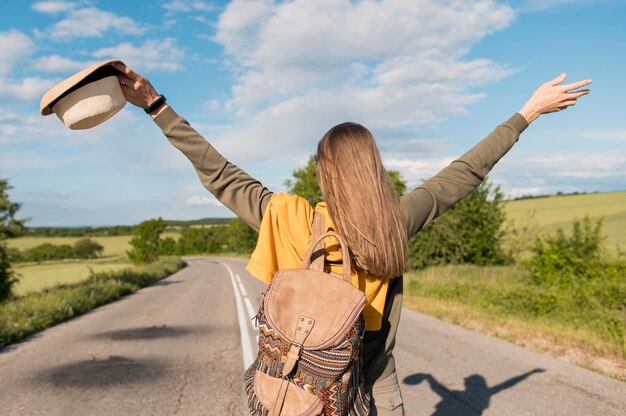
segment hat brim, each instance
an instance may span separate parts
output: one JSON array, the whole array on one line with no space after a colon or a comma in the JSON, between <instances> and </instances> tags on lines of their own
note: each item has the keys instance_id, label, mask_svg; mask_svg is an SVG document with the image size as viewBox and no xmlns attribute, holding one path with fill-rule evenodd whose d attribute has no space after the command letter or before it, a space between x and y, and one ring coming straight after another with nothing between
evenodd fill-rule
<instances>
[{"instance_id":1,"label":"hat brim","mask_svg":"<svg viewBox=\"0 0 626 416\"><path fill-rule=\"evenodd\" d=\"M92 65L64 80L47 91L42 98L40 104L40 113L44 116L49 115L53 113L52 107L59 100L73 91L88 83L119 72L110 65L116 63L125 64L120 60L105 60Z\"/></svg>"}]
</instances>

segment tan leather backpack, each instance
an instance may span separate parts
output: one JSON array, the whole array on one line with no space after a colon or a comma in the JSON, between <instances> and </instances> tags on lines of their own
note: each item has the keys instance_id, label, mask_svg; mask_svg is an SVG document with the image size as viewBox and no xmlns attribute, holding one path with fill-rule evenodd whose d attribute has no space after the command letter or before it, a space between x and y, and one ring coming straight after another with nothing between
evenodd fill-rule
<instances>
[{"instance_id":1,"label":"tan leather backpack","mask_svg":"<svg viewBox=\"0 0 626 416\"><path fill-rule=\"evenodd\" d=\"M257 319L259 327L258 355L256 360L244 375L244 385L251 415L288 415L292 416L317 415L367 415L369 411L369 397L365 390L362 368L362 355L364 328L362 313L366 300L364 294L352 285L349 252L342 238L334 233L322 234L324 229L324 217L316 212L314 216L312 239L300 269L280 270L274 275L272 283L264 295ZM343 276L324 272L324 239L328 237L335 237L339 242L342 250Z\"/></svg>"}]
</instances>

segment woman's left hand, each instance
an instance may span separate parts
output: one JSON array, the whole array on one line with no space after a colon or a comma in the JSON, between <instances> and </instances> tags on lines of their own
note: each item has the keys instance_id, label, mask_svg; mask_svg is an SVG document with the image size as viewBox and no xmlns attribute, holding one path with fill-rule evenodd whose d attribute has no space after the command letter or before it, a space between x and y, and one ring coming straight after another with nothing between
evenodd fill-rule
<instances>
[{"instance_id":1,"label":"woman's left hand","mask_svg":"<svg viewBox=\"0 0 626 416\"><path fill-rule=\"evenodd\" d=\"M530 123L543 114L561 111L570 106L574 106L579 98L589 93L589 89L579 90L578 89L590 84L592 80L588 79L564 85L559 85L566 80L566 74L564 73L554 79L543 84L536 90L528 101L519 112Z\"/></svg>"},{"instance_id":2,"label":"woman's left hand","mask_svg":"<svg viewBox=\"0 0 626 416\"><path fill-rule=\"evenodd\" d=\"M117 75L117 76L127 101L134 105L143 109L147 107L157 99L159 98L159 95L149 81L125 65L118 63L110 64L121 73Z\"/></svg>"}]
</instances>

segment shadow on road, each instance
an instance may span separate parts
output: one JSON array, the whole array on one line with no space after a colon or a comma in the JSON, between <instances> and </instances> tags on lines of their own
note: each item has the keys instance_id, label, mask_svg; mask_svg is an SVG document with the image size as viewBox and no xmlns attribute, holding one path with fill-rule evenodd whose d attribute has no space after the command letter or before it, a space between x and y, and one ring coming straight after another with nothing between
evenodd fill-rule
<instances>
[{"instance_id":1,"label":"shadow on road","mask_svg":"<svg viewBox=\"0 0 626 416\"><path fill-rule=\"evenodd\" d=\"M491 397L503 390L510 388L533 374L544 372L544 369L536 369L512 378L492 387L488 386L484 377L477 374L470 375L464 379L465 390L450 390L436 380L436 378L430 374L418 373L406 377L403 382L408 385L416 385L425 380L429 383L433 392L440 396L441 400L436 406L436 410L431 416L480 416L489 406Z\"/></svg>"},{"instance_id":2,"label":"shadow on road","mask_svg":"<svg viewBox=\"0 0 626 416\"><path fill-rule=\"evenodd\" d=\"M60 388L72 387L95 388L103 388L107 386L126 385L144 382L151 382L160 377L165 376L166 372L165 365L158 360L150 359L138 359L119 356L111 356L105 359L84 360L51 368L40 372L35 378L35 382L39 383L44 382Z\"/></svg>"},{"instance_id":3,"label":"shadow on road","mask_svg":"<svg viewBox=\"0 0 626 416\"><path fill-rule=\"evenodd\" d=\"M165 286L169 285L182 283L182 281L180 280L161 280L149 285L152 286Z\"/></svg>"},{"instance_id":4,"label":"shadow on road","mask_svg":"<svg viewBox=\"0 0 626 416\"><path fill-rule=\"evenodd\" d=\"M195 335L206 334L211 332L211 328L207 326L164 326L156 326L136 328L130 328L126 329L102 332L94 334L92 338L104 338L119 341L125 341L144 340L170 338L186 336L194 334Z\"/></svg>"}]
</instances>

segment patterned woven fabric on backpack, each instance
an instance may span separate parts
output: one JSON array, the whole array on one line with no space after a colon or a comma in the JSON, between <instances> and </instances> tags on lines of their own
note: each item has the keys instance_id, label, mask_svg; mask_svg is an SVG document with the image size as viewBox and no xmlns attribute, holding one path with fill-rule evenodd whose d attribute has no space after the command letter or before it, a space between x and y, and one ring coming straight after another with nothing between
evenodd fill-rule
<instances>
[{"instance_id":1,"label":"patterned woven fabric on backpack","mask_svg":"<svg viewBox=\"0 0 626 416\"><path fill-rule=\"evenodd\" d=\"M361 313L365 304L365 295L351 284L349 253L341 237L333 233L322 235L324 217L316 211L314 218L312 241L300 269L281 270L276 273L269 288L264 295L257 319L259 328L258 355L256 360L244 375L244 386L251 415L287 415L291 416L326 415L369 415L369 396L365 390L362 367L364 320ZM324 272L324 238L334 236L341 244L344 276ZM317 257L311 264L311 256Z\"/></svg>"}]
</instances>

